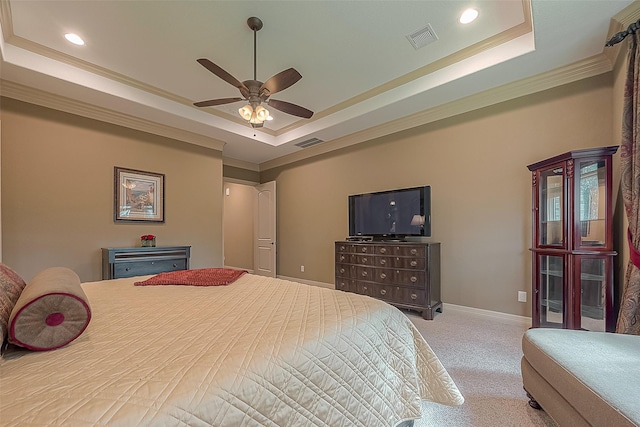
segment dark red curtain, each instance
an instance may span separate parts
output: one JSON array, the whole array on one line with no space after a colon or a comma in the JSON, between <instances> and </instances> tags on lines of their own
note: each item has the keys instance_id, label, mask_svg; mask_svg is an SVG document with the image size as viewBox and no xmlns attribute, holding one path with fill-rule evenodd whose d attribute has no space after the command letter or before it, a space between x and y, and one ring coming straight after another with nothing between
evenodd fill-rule
<instances>
[{"instance_id":1,"label":"dark red curtain","mask_svg":"<svg viewBox=\"0 0 640 427\"><path fill-rule=\"evenodd\" d=\"M630 257L625 276L623 292L617 324L616 332L628 334L640 335L640 190L640 114L639 91L638 85L640 73L640 34L629 35L628 71L625 85L621 151L621 188L625 209L629 223L628 242L630 249Z\"/></svg>"}]
</instances>

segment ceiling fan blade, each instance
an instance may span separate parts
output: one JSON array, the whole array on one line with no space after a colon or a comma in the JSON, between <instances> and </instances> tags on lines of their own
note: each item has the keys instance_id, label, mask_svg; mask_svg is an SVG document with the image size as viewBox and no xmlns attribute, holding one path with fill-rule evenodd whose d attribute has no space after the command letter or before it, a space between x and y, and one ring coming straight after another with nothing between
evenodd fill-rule
<instances>
[{"instance_id":1,"label":"ceiling fan blade","mask_svg":"<svg viewBox=\"0 0 640 427\"><path fill-rule=\"evenodd\" d=\"M247 90L244 84L231 75L220 67L215 64L209 60L205 58L201 58L196 61L206 68L211 72L223 80L236 87L241 90L243 89Z\"/></svg>"},{"instance_id":2,"label":"ceiling fan blade","mask_svg":"<svg viewBox=\"0 0 640 427\"><path fill-rule=\"evenodd\" d=\"M240 98L236 97L238 98L225 98L202 101L194 103L194 106L201 107L205 107L221 105L235 102L244 100L242 99L244 98Z\"/></svg>"},{"instance_id":3,"label":"ceiling fan blade","mask_svg":"<svg viewBox=\"0 0 640 427\"><path fill-rule=\"evenodd\" d=\"M302 78L301 74L293 68L290 68L275 75L270 78L261 86L260 90L260 94L265 99L269 96L275 93L283 90L293 85ZM263 94L264 90L268 91L268 94Z\"/></svg>"},{"instance_id":4,"label":"ceiling fan blade","mask_svg":"<svg viewBox=\"0 0 640 427\"><path fill-rule=\"evenodd\" d=\"M300 117L305 118L311 118L314 113L306 108L284 101L270 99L267 102L268 105L276 109L289 114Z\"/></svg>"}]
</instances>

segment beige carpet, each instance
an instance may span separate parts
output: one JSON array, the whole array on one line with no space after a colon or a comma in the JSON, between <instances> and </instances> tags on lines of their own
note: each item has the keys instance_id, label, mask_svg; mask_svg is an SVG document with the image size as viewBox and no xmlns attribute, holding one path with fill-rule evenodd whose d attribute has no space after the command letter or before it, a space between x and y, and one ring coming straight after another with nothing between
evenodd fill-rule
<instances>
[{"instance_id":1,"label":"beige carpet","mask_svg":"<svg viewBox=\"0 0 640 427\"><path fill-rule=\"evenodd\" d=\"M432 321L423 320L421 315L405 312L425 338L454 380L465 399L465 403L458 407L450 407L431 403L423 403L424 417L416 422L414 427L451 426L460 427L511 426L515 427L540 426L556 426L555 422L544 412L532 409L528 404L528 399L523 389L520 371L521 347L521 337L529 325L517 319L507 319L468 312L453 307L445 308L442 313L438 313Z\"/></svg>"}]
</instances>

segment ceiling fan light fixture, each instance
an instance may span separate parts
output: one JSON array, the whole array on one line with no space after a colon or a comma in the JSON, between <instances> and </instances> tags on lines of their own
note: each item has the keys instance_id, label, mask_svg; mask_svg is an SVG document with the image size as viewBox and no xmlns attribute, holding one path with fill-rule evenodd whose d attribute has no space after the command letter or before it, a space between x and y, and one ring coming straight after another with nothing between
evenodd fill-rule
<instances>
[{"instance_id":1,"label":"ceiling fan light fixture","mask_svg":"<svg viewBox=\"0 0 640 427\"><path fill-rule=\"evenodd\" d=\"M249 105L248 104L238 110L239 113L242 118L247 121L250 121L254 112L253 113L253 108Z\"/></svg>"},{"instance_id":2,"label":"ceiling fan light fixture","mask_svg":"<svg viewBox=\"0 0 640 427\"><path fill-rule=\"evenodd\" d=\"M256 115L257 119L259 122L263 122L268 119L270 115L269 111L265 108L261 106L257 106L255 110Z\"/></svg>"},{"instance_id":3,"label":"ceiling fan light fixture","mask_svg":"<svg viewBox=\"0 0 640 427\"><path fill-rule=\"evenodd\" d=\"M269 120L270 115L269 111L265 108L259 105L254 108L249 104L248 104L238 110L239 113L242 118L252 124L262 124L265 120Z\"/></svg>"}]
</instances>

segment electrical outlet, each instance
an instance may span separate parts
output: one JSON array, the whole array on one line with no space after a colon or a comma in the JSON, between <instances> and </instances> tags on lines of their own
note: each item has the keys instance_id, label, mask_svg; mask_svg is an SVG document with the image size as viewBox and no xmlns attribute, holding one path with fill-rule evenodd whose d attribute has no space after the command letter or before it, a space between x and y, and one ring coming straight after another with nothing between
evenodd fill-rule
<instances>
[{"instance_id":1,"label":"electrical outlet","mask_svg":"<svg viewBox=\"0 0 640 427\"><path fill-rule=\"evenodd\" d=\"M300 271L303 272L305 271L305 269L304 265L301 265L300 267Z\"/></svg>"},{"instance_id":2,"label":"electrical outlet","mask_svg":"<svg viewBox=\"0 0 640 427\"><path fill-rule=\"evenodd\" d=\"M527 292L525 291L518 291L518 301L521 302L526 302L527 300Z\"/></svg>"}]
</instances>

